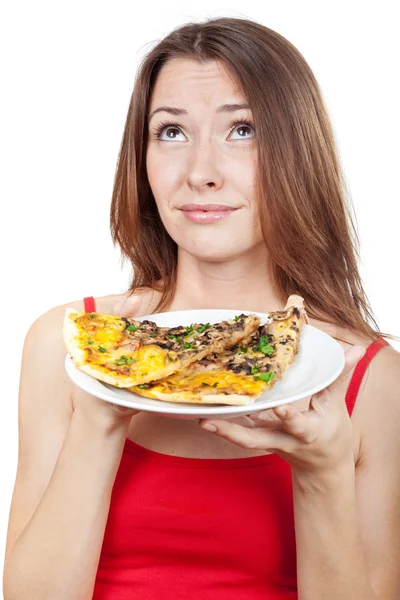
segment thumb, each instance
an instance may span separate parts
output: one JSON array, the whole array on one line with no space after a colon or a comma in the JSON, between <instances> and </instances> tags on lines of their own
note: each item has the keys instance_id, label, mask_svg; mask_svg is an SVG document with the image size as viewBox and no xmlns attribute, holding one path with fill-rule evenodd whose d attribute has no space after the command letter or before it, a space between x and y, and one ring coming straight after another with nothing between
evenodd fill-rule
<instances>
[{"instance_id":1,"label":"thumb","mask_svg":"<svg viewBox=\"0 0 400 600\"><path fill-rule=\"evenodd\" d=\"M343 379L344 381L350 374L359 361L365 354L365 348L360 345L354 345L344 351L345 353L345 364L342 372L338 378L327 388L329 391L333 391L336 387L340 387Z\"/></svg>"},{"instance_id":2,"label":"thumb","mask_svg":"<svg viewBox=\"0 0 400 600\"><path fill-rule=\"evenodd\" d=\"M359 345L355 345L345 350L345 365L341 376L345 376L349 375L352 370L363 356L365 355L365 348Z\"/></svg>"},{"instance_id":3,"label":"thumb","mask_svg":"<svg viewBox=\"0 0 400 600\"><path fill-rule=\"evenodd\" d=\"M336 387L341 386L341 380L349 376L351 372L365 353L365 348L358 345L354 345L344 351L345 353L345 364L342 372L338 378L331 384L328 387L313 395L310 402L310 408L317 410L321 408L329 406L332 396L332 392L334 392Z\"/></svg>"},{"instance_id":4,"label":"thumb","mask_svg":"<svg viewBox=\"0 0 400 600\"><path fill-rule=\"evenodd\" d=\"M121 301L117 302L113 309L113 314L121 316L129 317L134 316L138 313L142 300L139 296L127 296L129 297L124 297Z\"/></svg>"}]
</instances>

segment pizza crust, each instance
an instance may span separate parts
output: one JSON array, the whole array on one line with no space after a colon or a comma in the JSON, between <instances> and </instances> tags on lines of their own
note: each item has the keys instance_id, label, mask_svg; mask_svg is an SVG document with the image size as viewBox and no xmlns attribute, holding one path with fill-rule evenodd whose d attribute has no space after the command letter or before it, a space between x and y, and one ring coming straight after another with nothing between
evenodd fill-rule
<instances>
[{"instance_id":1,"label":"pizza crust","mask_svg":"<svg viewBox=\"0 0 400 600\"><path fill-rule=\"evenodd\" d=\"M210 404L244 405L247 405L253 402L257 398L239 394L193 394L186 392L172 393L168 394L153 390L149 393L145 394L138 394L138 392L135 388L134 393L149 398L176 403L187 403Z\"/></svg>"},{"instance_id":2,"label":"pizza crust","mask_svg":"<svg viewBox=\"0 0 400 600\"><path fill-rule=\"evenodd\" d=\"M85 352L78 345L77 340L78 330L74 322L73 317L75 314L78 317L80 313L75 310L67 307L63 324L63 337L68 351L75 363L80 369L85 362Z\"/></svg>"}]
</instances>

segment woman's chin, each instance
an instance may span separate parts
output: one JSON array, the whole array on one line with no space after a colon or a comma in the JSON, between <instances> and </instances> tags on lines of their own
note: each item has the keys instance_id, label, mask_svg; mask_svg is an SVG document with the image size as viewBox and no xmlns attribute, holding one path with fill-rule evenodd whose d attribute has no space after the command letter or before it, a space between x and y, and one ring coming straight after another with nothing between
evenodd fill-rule
<instances>
[{"instance_id":1,"label":"woman's chin","mask_svg":"<svg viewBox=\"0 0 400 600\"><path fill-rule=\"evenodd\" d=\"M198 260L208 262L226 262L241 256L249 250L248 248L244 249L231 245L225 245L224 247L208 246L205 245L201 247L186 247L185 249L187 253Z\"/></svg>"}]
</instances>

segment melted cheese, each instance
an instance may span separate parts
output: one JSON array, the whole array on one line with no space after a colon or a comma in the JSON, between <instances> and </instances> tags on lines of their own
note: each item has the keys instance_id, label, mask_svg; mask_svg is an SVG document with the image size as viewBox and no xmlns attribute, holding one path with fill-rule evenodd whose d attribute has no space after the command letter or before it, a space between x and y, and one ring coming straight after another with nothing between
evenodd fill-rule
<instances>
[{"instance_id":1,"label":"melted cheese","mask_svg":"<svg viewBox=\"0 0 400 600\"><path fill-rule=\"evenodd\" d=\"M79 347L85 351L86 363L94 365L101 371L116 377L120 376L117 370L112 370L118 367L127 374L128 370L139 377L162 370L169 361L167 352L154 344L144 345L137 351L119 345L125 341L130 339L123 334L126 325L120 318L109 315L103 315L99 318L84 314L75 321L79 331ZM129 359L135 359L129 364L114 364L122 357ZM170 352L171 358L174 353Z\"/></svg>"},{"instance_id":2,"label":"melted cheese","mask_svg":"<svg viewBox=\"0 0 400 600\"><path fill-rule=\"evenodd\" d=\"M289 328L293 321L292 318L288 318L288 319L281 321L280 321L275 324L273 324L275 328L279 331L280 331L286 328Z\"/></svg>"},{"instance_id":3,"label":"melted cheese","mask_svg":"<svg viewBox=\"0 0 400 600\"><path fill-rule=\"evenodd\" d=\"M228 394L239 394L253 396L258 396L262 392L266 384L260 380L255 380L253 376L241 375L229 371L217 370L216 371L188 372L180 372L172 375L152 384L147 388L139 388L135 386L129 389L134 392L144 396L152 397L152 392L171 393L180 393L184 392L194 394L203 394L203 395L223 393Z\"/></svg>"},{"instance_id":4,"label":"melted cheese","mask_svg":"<svg viewBox=\"0 0 400 600\"><path fill-rule=\"evenodd\" d=\"M135 373L139 376L146 375L151 372L157 371L158 372L164 368L167 356L165 351L155 345L151 344L142 347L138 352L130 354L136 359L137 363L135 366Z\"/></svg>"},{"instance_id":5,"label":"melted cheese","mask_svg":"<svg viewBox=\"0 0 400 600\"><path fill-rule=\"evenodd\" d=\"M80 332L79 340L79 344L82 349L85 349L91 346L99 345L106 348L114 347L117 344L125 339L123 332L125 328L125 323L120 320L120 318L109 316L105 319L104 317L101 319L91 318L87 315L79 317L76 321L76 324ZM89 339L92 344L87 343Z\"/></svg>"}]
</instances>

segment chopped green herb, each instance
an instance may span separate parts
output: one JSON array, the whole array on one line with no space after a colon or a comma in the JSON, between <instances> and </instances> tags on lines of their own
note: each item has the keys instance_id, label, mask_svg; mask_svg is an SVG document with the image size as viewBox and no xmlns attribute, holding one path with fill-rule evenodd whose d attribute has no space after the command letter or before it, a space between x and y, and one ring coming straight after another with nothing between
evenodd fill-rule
<instances>
[{"instance_id":1,"label":"chopped green herb","mask_svg":"<svg viewBox=\"0 0 400 600\"><path fill-rule=\"evenodd\" d=\"M216 382L213 384L213 388L214 386L215 388L218 386L218 382Z\"/></svg>"},{"instance_id":2,"label":"chopped green herb","mask_svg":"<svg viewBox=\"0 0 400 600\"><path fill-rule=\"evenodd\" d=\"M237 322L240 318L239 314L238 316L237 314L234 318L235 321Z\"/></svg>"},{"instance_id":3,"label":"chopped green herb","mask_svg":"<svg viewBox=\"0 0 400 600\"><path fill-rule=\"evenodd\" d=\"M151 337L154 338L157 336L157 333L154 333L154 335L153 333Z\"/></svg>"},{"instance_id":4,"label":"chopped green herb","mask_svg":"<svg viewBox=\"0 0 400 600\"><path fill-rule=\"evenodd\" d=\"M107 351L104 347L100 346L98 346L98 351L102 353L108 352Z\"/></svg>"},{"instance_id":5,"label":"chopped green herb","mask_svg":"<svg viewBox=\"0 0 400 600\"><path fill-rule=\"evenodd\" d=\"M138 387L141 389L147 389L149 386L149 384L145 384L147 383L143 384L140 384Z\"/></svg>"},{"instance_id":6,"label":"chopped green herb","mask_svg":"<svg viewBox=\"0 0 400 600\"><path fill-rule=\"evenodd\" d=\"M274 350L273 346L269 345L265 345L267 346L261 346L261 350L264 354L269 356L273 355L274 351Z\"/></svg>"},{"instance_id":7,"label":"chopped green herb","mask_svg":"<svg viewBox=\"0 0 400 600\"><path fill-rule=\"evenodd\" d=\"M177 342L181 342L183 337L179 336L172 334L168 334L168 338L170 339L174 339Z\"/></svg>"},{"instance_id":8,"label":"chopped green herb","mask_svg":"<svg viewBox=\"0 0 400 600\"><path fill-rule=\"evenodd\" d=\"M88 316L90 317L88 318L92 318L91 319L96 317L98 315L95 313L90 313Z\"/></svg>"},{"instance_id":9,"label":"chopped green herb","mask_svg":"<svg viewBox=\"0 0 400 600\"><path fill-rule=\"evenodd\" d=\"M86 343L89 345L92 345L94 342L91 340L89 339L88 338Z\"/></svg>"},{"instance_id":10,"label":"chopped green herb","mask_svg":"<svg viewBox=\"0 0 400 600\"><path fill-rule=\"evenodd\" d=\"M204 386L206 386L210 387L210 384L206 383L207 382L202 382L203 387Z\"/></svg>"},{"instance_id":11,"label":"chopped green herb","mask_svg":"<svg viewBox=\"0 0 400 600\"><path fill-rule=\"evenodd\" d=\"M274 347L271 345L269 343L268 337L264 336L263 335L260 339L259 345L260 347L260 351L265 355L271 356L274 352Z\"/></svg>"},{"instance_id":12,"label":"chopped green herb","mask_svg":"<svg viewBox=\"0 0 400 600\"><path fill-rule=\"evenodd\" d=\"M272 371L265 373L261 373L257 376L253 378L256 380L262 380L266 383L267 383L273 379L275 375L276 374Z\"/></svg>"},{"instance_id":13,"label":"chopped green herb","mask_svg":"<svg viewBox=\"0 0 400 600\"><path fill-rule=\"evenodd\" d=\"M187 349L192 349L195 347L191 344L186 342L184 342L184 348Z\"/></svg>"},{"instance_id":14,"label":"chopped green herb","mask_svg":"<svg viewBox=\"0 0 400 600\"><path fill-rule=\"evenodd\" d=\"M189 325L191 326L186 326L186 334L192 333L194 330L194 329L193 325Z\"/></svg>"},{"instance_id":15,"label":"chopped green herb","mask_svg":"<svg viewBox=\"0 0 400 600\"><path fill-rule=\"evenodd\" d=\"M240 353L247 353L248 349L248 348L240 346L239 345L239 349Z\"/></svg>"},{"instance_id":16,"label":"chopped green herb","mask_svg":"<svg viewBox=\"0 0 400 600\"><path fill-rule=\"evenodd\" d=\"M119 366L122 365L127 364L127 357L125 356L121 356L121 357L117 359L113 362Z\"/></svg>"},{"instance_id":17,"label":"chopped green herb","mask_svg":"<svg viewBox=\"0 0 400 600\"><path fill-rule=\"evenodd\" d=\"M169 355L168 354L168 358L170 362L174 362L174 359Z\"/></svg>"},{"instance_id":18,"label":"chopped green herb","mask_svg":"<svg viewBox=\"0 0 400 600\"><path fill-rule=\"evenodd\" d=\"M114 361L117 366L125 365L129 365L136 361L136 359L132 357L128 358L126 356L122 356Z\"/></svg>"},{"instance_id":19,"label":"chopped green herb","mask_svg":"<svg viewBox=\"0 0 400 600\"><path fill-rule=\"evenodd\" d=\"M197 327L197 332L200 333L204 332L204 331L210 327L212 326L210 325L212 324L208 323L204 325L201 325L198 329Z\"/></svg>"},{"instance_id":20,"label":"chopped green herb","mask_svg":"<svg viewBox=\"0 0 400 600\"><path fill-rule=\"evenodd\" d=\"M259 368L258 370L257 366L254 365L251 370L251 372L252 374L257 373L259 372Z\"/></svg>"},{"instance_id":21,"label":"chopped green herb","mask_svg":"<svg viewBox=\"0 0 400 600\"><path fill-rule=\"evenodd\" d=\"M134 327L136 326L132 324L130 325L125 329L130 332L135 331L136 331L140 328Z\"/></svg>"}]
</instances>

